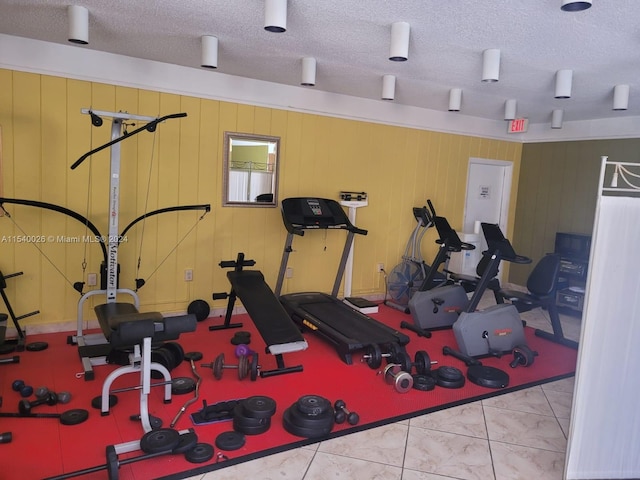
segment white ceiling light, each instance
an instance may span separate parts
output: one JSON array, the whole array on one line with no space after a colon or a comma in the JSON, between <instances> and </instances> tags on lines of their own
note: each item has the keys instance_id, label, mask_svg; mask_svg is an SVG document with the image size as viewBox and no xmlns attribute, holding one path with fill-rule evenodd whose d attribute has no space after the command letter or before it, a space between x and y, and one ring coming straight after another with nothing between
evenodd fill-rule
<instances>
[{"instance_id":1,"label":"white ceiling light","mask_svg":"<svg viewBox=\"0 0 640 480\"><path fill-rule=\"evenodd\" d=\"M68 12L69 27L68 36L68 41L73 43L85 45L89 43L89 11L84 7L76 5L68 5Z\"/></svg>"},{"instance_id":2,"label":"white ceiling light","mask_svg":"<svg viewBox=\"0 0 640 480\"><path fill-rule=\"evenodd\" d=\"M613 106L613 110L627 110L628 108L629 97L630 89L629 85L620 84L614 87Z\"/></svg>"},{"instance_id":3,"label":"white ceiling light","mask_svg":"<svg viewBox=\"0 0 640 480\"><path fill-rule=\"evenodd\" d=\"M592 0L562 0L561 6L561 10L566 11L572 12L586 10L592 6Z\"/></svg>"},{"instance_id":4,"label":"white ceiling light","mask_svg":"<svg viewBox=\"0 0 640 480\"><path fill-rule=\"evenodd\" d=\"M306 86L315 86L316 78L316 59L312 57L304 57L302 60L302 68L301 85Z\"/></svg>"},{"instance_id":5,"label":"white ceiling light","mask_svg":"<svg viewBox=\"0 0 640 480\"><path fill-rule=\"evenodd\" d=\"M406 61L408 58L410 31L410 24L406 22L396 22L392 24L391 33L391 43L390 47L389 60L394 61Z\"/></svg>"},{"instance_id":6,"label":"white ceiling light","mask_svg":"<svg viewBox=\"0 0 640 480\"><path fill-rule=\"evenodd\" d=\"M555 98L570 98L572 89L572 77L573 71L569 69L565 69L557 71L556 75Z\"/></svg>"},{"instance_id":7,"label":"white ceiling light","mask_svg":"<svg viewBox=\"0 0 640 480\"><path fill-rule=\"evenodd\" d=\"M563 118L564 111L561 109L556 109L552 111L551 129L560 129L562 128Z\"/></svg>"},{"instance_id":8,"label":"white ceiling light","mask_svg":"<svg viewBox=\"0 0 640 480\"><path fill-rule=\"evenodd\" d=\"M210 68L214 69L217 68L218 56L218 38L214 36L201 36L201 66L206 68Z\"/></svg>"},{"instance_id":9,"label":"white ceiling light","mask_svg":"<svg viewBox=\"0 0 640 480\"><path fill-rule=\"evenodd\" d=\"M383 77L382 96L382 100L394 100L395 94L395 89L396 77L393 75L384 75Z\"/></svg>"},{"instance_id":10,"label":"white ceiling light","mask_svg":"<svg viewBox=\"0 0 640 480\"><path fill-rule=\"evenodd\" d=\"M449 102L449 106L448 111L456 112L461 110L462 89L458 88L452 88L450 91Z\"/></svg>"},{"instance_id":11,"label":"white ceiling light","mask_svg":"<svg viewBox=\"0 0 640 480\"><path fill-rule=\"evenodd\" d=\"M281 33L286 31L287 25L287 0L265 0L265 24L264 29L270 32Z\"/></svg>"},{"instance_id":12,"label":"white ceiling light","mask_svg":"<svg viewBox=\"0 0 640 480\"><path fill-rule=\"evenodd\" d=\"M504 121L505 120L512 120L516 118L517 103L517 99L509 99L505 101Z\"/></svg>"},{"instance_id":13,"label":"white ceiling light","mask_svg":"<svg viewBox=\"0 0 640 480\"><path fill-rule=\"evenodd\" d=\"M500 49L488 49L483 51L483 63L482 82L496 82L499 80L500 60Z\"/></svg>"}]
</instances>

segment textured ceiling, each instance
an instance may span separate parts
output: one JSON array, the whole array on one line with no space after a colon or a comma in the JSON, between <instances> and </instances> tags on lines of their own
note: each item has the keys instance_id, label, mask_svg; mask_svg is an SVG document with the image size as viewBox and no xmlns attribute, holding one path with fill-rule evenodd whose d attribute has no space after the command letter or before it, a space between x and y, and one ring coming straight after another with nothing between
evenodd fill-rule
<instances>
[{"instance_id":1,"label":"textured ceiling","mask_svg":"<svg viewBox=\"0 0 640 480\"><path fill-rule=\"evenodd\" d=\"M394 102L441 111L448 110L448 92L453 87L463 89L461 114L497 120L503 119L505 99L518 99L517 116L529 118L531 123L550 123L552 109L564 109L564 121L640 116L640 0L594 0L591 8L581 12L562 12L559 0L288 0L287 31L281 34L264 31L264 0L82 0L77 3L90 10L89 45L73 47L91 49L196 68L200 68L200 36L209 34L219 38L219 65L210 75L221 73L298 86L301 78L301 59L308 56L317 58L316 85L306 88L380 100L383 74L397 76ZM0 0L0 33L69 45L67 11L68 0ZM405 62L388 61L391 24L400 20L411 24L409 59ZM482 52L487 49L501 49L500 81L493 83L481 83ZM573 69L573 91L570 99L554 99L555 72L561 69ZM617 84L629 84L631 93L628 111L612 111L613 86Z\"/></svg>"}]
</instances>

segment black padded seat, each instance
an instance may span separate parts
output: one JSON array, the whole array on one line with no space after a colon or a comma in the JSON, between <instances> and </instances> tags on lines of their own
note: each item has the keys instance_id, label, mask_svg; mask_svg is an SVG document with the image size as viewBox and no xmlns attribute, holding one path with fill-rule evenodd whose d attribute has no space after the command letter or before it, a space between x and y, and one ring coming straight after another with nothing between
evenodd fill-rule
<instances>
[{"instance_id":1,"label":"black padded seat","mask_svg":"<svg viewBox=\"0 0 640 480\"><path fill-rule=\"evenodd\" d=\"M560 266L560 256L555 254L548 254L541 258L528 277L526 285L528 292L524 292L510 289L502 289L498 292L503 298L508 300L515 305L519 312L525 312L541 306L546 309L555 305L558 277Z\"/></svg>"},{"instance_id":2,"label":"black padded seat","mask_svg":"<svg viewBox=\"0 0 640 480\"><path fill-rule=\"evenodd\" d=\"M99 305L94 308L99 323L103 333L110 345L114 347L131 346L139 343L145 338L151 338L154 343L178 339L181 333L195 331L197 323L195 316L191 314L165 318L160 312L138 312L135 306L130 303L113 302Z\"/></svg>"}]
</instances>

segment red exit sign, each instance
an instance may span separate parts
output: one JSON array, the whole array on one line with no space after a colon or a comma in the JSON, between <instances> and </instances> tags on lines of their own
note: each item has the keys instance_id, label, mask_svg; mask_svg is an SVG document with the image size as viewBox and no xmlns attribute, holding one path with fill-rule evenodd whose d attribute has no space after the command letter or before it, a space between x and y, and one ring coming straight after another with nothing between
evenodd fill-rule
<instances>
[{"instance_id":1,"label":"red exit sign","mask_svg":"<svg viewBox=\"0 0 640 480\"><path fill-rule=\"evenodd\" d=\"M507 133L519 133L526 132L528 127L528 119L524 118L517 118L519 119L510 120L508 124L508 128Z\"/></svg>"}]
</instances>

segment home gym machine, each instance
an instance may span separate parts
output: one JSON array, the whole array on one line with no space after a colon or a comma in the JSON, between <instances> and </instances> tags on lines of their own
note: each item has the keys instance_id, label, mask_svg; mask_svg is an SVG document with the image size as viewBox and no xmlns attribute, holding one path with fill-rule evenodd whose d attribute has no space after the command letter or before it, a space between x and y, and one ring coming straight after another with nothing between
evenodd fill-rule
<instances>
[{"instance_id":1,"label":"home gym machine","mask_svg":"<svg viewBox=\"0 0 640 480\"><path fill-rule=\"evenodd\" d=\"M0 354L6 354L15 351L25 351L26 334L19 322L20 320L41 313L37 310L18 316L16 316L5 290L7 286L6 280L12 278L23 275L23 271L5 275L0 270L0 295L3 300L9 314L0 313ZM6 323L9 316L11 319L17 334L16 339L6 339L6 333L7 327ZM26 345L28 351L42 350L48 347L47 342L34 342Z\"/></svg>"},{"instance_id":2,"label":"home gym machine","mask_svg":"<svg viewBox=\"0 0 640 480\"><path fill-rule=\"evenodd\" d=\"M448 284L431 289L433 280L438 273L439 267L448 260L450 253L476 249L474 245L461 241L457 233L449 224L445 217L434 216L433 220L440 238L435 242L439 244L438 251L431 266L422 284L409 301L408 307L416 326L423 330L434 330L446 328L450 328L457 319L459 314L466 308L469 302L465 289L460 284Z\"/></svg>"},{"instance_id":3,"label":"home gym machine","mask_svg":"<svg viewBox=\"0 0 640 480\"><path fill-rule=\"evenodd\" d=\"M389 274L387 280L387 295L391 298L384 301L385 305L409 314L408 303L418 289L422 286L430 267L424 260L421 250L422 240L428 229L434 226L433 219L435 212L431 201L427 200L428 206L414 207L412 211L417 223L411 234L402 257L402 262L394 267ZM437 271L428 289L443 285L446 280L446 276Z\"/></svg>"},{"instance_id":4,"label":"home gym machine","mask_svg":"<svg viewBox=\"0 0 640 480\"><path fill-rule=\"evenodd\" d=\"M482 228L488 247L487 251L482 254L489 257L489 261L477 287L466 308L459 316L453 325L453 331L460 351L468 357L497 356L512 352L516 346L526 345L523 323L515 306L511 304L500 303L481 311L475 311L491 279L496 275L501 260L522 264L532 263L530 258L516 254L509 240L505 238L498 225L486 223L481 223Z\"/></svg>"},{"instance_id":5,"label":"home gym machine","mask_svg":"<svg viewBox=\"0 0 640 480\"><path fill-rule=\"evenodd\" d=\"M354 226L338 202L329 199L296 197L284 199L282 203L282 217L288 233L286 239L275 292L291 317L295 322L321 336L335 348L340 358L347 364L352 364L352 352L377 344L381 349L388 350L390 345L404 346L410 341L409 337L348 306L337 297L349 253L355 234L366 235L367 231ZM302 236L309 230L346 230L347 236L331 294L317 292L295 293L281 295L283 283L294 235Z\"/></svg>"}]
</instances>

